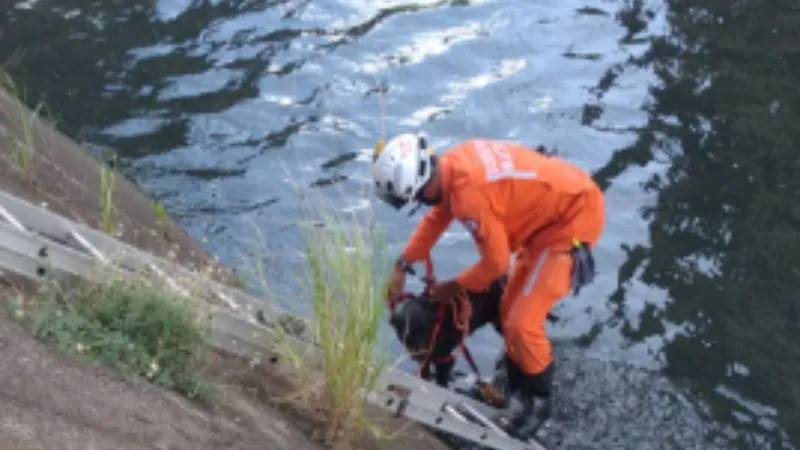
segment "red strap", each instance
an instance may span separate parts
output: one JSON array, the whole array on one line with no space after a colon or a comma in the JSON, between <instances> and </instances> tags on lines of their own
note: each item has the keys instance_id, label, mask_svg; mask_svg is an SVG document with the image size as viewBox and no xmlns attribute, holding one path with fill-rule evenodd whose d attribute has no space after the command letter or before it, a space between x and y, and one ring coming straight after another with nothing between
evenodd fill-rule
<instances>
[{"instance_id":1,"label":"red strap","mask_svg":"<svg viewBox=\"0 0 800 450\"><path fill-rule=\"evenodd\" d=\"M409 293L403 293L396 297L392 297L390 296L388 300L389 304L390 312L393 313L397 305L408 299L413 297L413 294Z\"/></svg>"},{"instance_id":2,"label":"red strap","mask_svg":"<svg viewBox=\"0 0 800 450\"><path fill-rule=\"evenodd\" d=\"M473 356L471 352L463 340L459 345L458 350L462 352L470 367L478 378L480 379L481 377L480 371ZM432 362L441 363L445 363L454 360L458 355L458 351L457 351L450 354L445 357L436 359Z\"/></svg>"},{"instance_id":3,"label":"red strap","mask_svg":"<svg viewBox=\"0 0 800 450\"><path fill-rule=\"evenodd\" d=\"M425 360L418 367L417 373L427 379L429 372L430 364L432 361L432 352L442 325L444 320L446 304L440 304L437 309L437 318L433 329L430 338L427 348Z\"/></svg>"},{"instance_id":4,"label":"red strap","mask_svg":"<svg viewBox=\"0 0 800 450\"><path fill-rule=\"evenodd\" d=\"M430 364L432 361L432 351L444 320L447 306L453 306L454 320L459 320L458 311L458 307L467 308L469 305L459 304L459 301L464 302L468 302L467 297L455 297L450 305L444 304L440 304L437 310L437 319L431 335L426 358L418 367L417 374L426 378L429 376ZM468 363L480 380L480 372L474 359L465 342L469 332L469 318L466 318L467 323L457 324L457 326L463 327L462 333L463 333L459 348L463 352ZM429 254L424 261L426 269L426 273L423 278L426 294L430 295L432 288L435 283L435 278L433 264ZM404 293L396 298L390 300L390 305L391 311L394 311L396 305L414 296L410 293ZM450 361L456 358L458 352L454 352L444 358L436 359L435 362L442 363Z\"/></svg>"},{"instance_id":5,"label":"red strap","mask_svg":"<svg viewBox=\"0 0 800 450\"><path fill-rule=\"evenodd\" d=\"M422 281L425 283L425 287L424 291L427 295L431 295L432 288L435 283L435 279L433 265L430 255L428 255L424 261L426 268L426 274L422 277ZM414 296L412 293L406 292L394 297L389 296L387 300L389 304L390 312L393 312L398 304Z\"/></svg>"},{"instance_id":6,"label":"red strap","mask_svg":"<svg viewBox=\"0 0 800 450\"><path fill-rule=\"evenodd\" d=\"M429 254L425 259L426 274L423 278L423 282L425 283L425 291L429 296L432 292L432 288L435 283L435 278L433 264Z\"/></svg>"}]
</instances>

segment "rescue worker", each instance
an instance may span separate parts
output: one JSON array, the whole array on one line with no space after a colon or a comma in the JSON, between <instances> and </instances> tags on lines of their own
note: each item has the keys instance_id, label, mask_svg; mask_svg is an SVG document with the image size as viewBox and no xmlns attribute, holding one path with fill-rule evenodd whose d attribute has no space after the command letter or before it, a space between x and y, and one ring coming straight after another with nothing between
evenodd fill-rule
<instances>
[{"instance_id":1,"label":"rescue worker","mask_svg":"<svg viewBox=\"0 0 800 450\"><path fill-rule=\"evenodd\" d=\"M500 325L503 338L510 396L501 420L512 433L523 428L534 414L543 422L549 417L554 360L544 324L548 311L571 290L576 295L581 287L593 280L595 272L591 251L603 232L605 219L603 193L587 172L560 158L547 156L525 146L500 140L475 139L462 142L440 156L435 155L424 134L407 133L394 137L385 146L377 145L373 159L373 175L377 196L398 210L413 202L431 207L412 234L394 267L388 293L392 296L402 293L409 264L424 260L453 219L460 221L471 234L480 252L480 260L453 279L439 282L431 288L435 301L449 301L461 288L475 292L486 290L493 280L510 271L508 283L500 302ZM513 254L515 258L512 268L509 262Z\"/></svg>"}]
</instances>

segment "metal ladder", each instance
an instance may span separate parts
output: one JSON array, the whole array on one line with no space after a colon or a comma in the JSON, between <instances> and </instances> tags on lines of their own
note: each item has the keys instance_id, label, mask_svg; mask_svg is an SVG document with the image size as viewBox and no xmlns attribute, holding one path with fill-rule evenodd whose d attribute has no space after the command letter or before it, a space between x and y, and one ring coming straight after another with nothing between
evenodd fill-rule
<instances>
[{"instance_id":1,"label":"metal ladder","mask_svg":"<svg viewBox=\"0 0 800 450\"><path fill-rule=\"evenodd\" d=\"M0 190L0 268L17 274L39 283L53 276L77 277L100 282L96 268L98 262L113 273L124 276L135 270L151 271L179 295L191 295L179 280L188 279L203 292L213 295L224 307L212 308L210 346L244 357L268 362L275 353L275 322L259 320L255 317L277 318L282 313L279 309L234 288L203 278L178 264L159 258L84 225L75 222ZM491 407L403 372L391 369L384 372L373 391L366 394L367 401L390 412L485 447L500 450L546 450L536 442L526 442L510 437L485 416L500 412ZM269 314L257 314L267 307Z\"/></svg>"}]
</instances>

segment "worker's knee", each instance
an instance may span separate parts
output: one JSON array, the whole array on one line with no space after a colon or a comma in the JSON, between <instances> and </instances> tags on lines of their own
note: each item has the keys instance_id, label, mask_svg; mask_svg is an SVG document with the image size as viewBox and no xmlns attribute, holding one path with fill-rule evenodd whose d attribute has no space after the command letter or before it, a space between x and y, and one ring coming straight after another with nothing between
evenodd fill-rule
<instances>
[{"instance_id":1,"label":"worker's knee","mask_svg":"<svg viewBox=\"0 0 800 450\"><path fill-rule=\"evenodd\" d=\"M503 322L503 333L506 344L509 348L521 347L522 348L531 348L543 345L547 345L547 339L546 332L543 320L532 320L529 316L526 321L524 317L512 317Z\"/></svg>"},{"instance_id":2,"label":"worker's knee","mask_svg":"<svg viewBox=\"0 0 800 450\"><path fill-rule=\"evenodd\" d=\"M552 361L552 354L551 345L547 337L544 320L532 320L517 316L503 323L503 332L506 351L510 359L514 361L525 374L534 375L545 369Z\"/></svg>"}]
</instances>

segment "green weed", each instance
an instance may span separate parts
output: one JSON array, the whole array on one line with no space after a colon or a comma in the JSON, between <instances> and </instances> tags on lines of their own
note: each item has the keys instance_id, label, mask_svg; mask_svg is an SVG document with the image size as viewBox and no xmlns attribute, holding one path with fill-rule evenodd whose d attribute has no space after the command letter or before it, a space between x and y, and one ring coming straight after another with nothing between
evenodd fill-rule
<instances>
[{"instance_id":1,"label":"green weed","mask_svg":"<svg viewBox=\"0 0 800 450\"><path fill-rule=\"evenodd\" d=\"M117 159L116 154L112 152L112 158L110 167L101 164L100 172L100 202L102 210L102 222L104 231L110 236L114 236L116 231L115 206L113 197L116 186L116 165Z\"/></svg>"},{"instance_id":2,"label":"green weed","mask_svg":"<svg viewBox=\"0 0 800 450\"><path fill-rule=\"evenodd\" d=\"M152 204L153 211L157 222L158 226L165 230L168 223L169 217L166 209L164 205L158 201L154 200Z\"/></svg>"},{"instance_id":3,"label":"green weed","mask_svg":"<svg viewBox=\"0 0 800 450\"><path fill-rule=\"evenodd\" d=\"M143 376L157 385L170 389L200 402L209 400L214 392L212 383L203 375L206 362L206 329L195 320L192 307L187 301L152 286L140 279L114 279L103 285L82 283L71 289L48 288L31 302L28 312L16 314L32 331L37 338L55 343L65 352L82 354L91 359L127 375Z\"/></svg>"},{"instance_id":4,"label":"green weed","mask_svg":"<svg viewBox=\"0 0 800 450\"><path fill-rule=\"evenodd\" d=\"M39 116L39 112L44 107L40 101L31 112L27 111L26 106L22 103L19 104L19 137L13 137L10 143L10 155L7 157L14 168L21 172L27 181L31 181L33 175L35 154L36 152L34 143L33 132L34 125ZM0 85L7 90L9 94L17 98L20 102L24 98L24 94L7 73L0 72Z\"/></svg>"},{"instance_id":5,"label":"green weed","mask_svg":"<svg viewBox=\"0 0 800 450\"><path fill-rule=\"evenodd\" d=\"M324 415L324 442L329 445L347 445L349 439L363 431L379 436L380 432L366 415L364 394L372 390L377 380L387 365L387 357L379 350L380 325L385 303L381 293L385 284L383 277L388 271L381 263L386 264L379 251L385 247L381 238L372 227L359 222L356 216L324 211L320 208L303 208L307 219L302 222L306 268L303 278L307 297L312 301L313 313L311 329L314 341L321 350L317 358L290 356L290 360L306 368L299 372L321 373L322 382L314 403ZM298 387L307 389L308 380L304 380Z\"/></svg>"}]
</instances>

